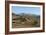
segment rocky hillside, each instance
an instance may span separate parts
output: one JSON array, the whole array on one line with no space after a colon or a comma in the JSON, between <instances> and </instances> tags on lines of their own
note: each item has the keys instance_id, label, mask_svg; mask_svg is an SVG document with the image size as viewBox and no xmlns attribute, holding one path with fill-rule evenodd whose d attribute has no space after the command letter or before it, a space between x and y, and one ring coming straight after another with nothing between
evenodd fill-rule
<instances>
[{"instance_id":1,"label":"rocky hillside","mask_svg":"<svg viewBox=\"0 0 46 35\"><path fill-rule=\"evenodd\" d=\"M19 14L12 13L12 27L15 28L20 28L31 27L39 27L40 25L40 16L38 15L31 14L27 14L23 13Z\"/></svg>"}]
</instances>

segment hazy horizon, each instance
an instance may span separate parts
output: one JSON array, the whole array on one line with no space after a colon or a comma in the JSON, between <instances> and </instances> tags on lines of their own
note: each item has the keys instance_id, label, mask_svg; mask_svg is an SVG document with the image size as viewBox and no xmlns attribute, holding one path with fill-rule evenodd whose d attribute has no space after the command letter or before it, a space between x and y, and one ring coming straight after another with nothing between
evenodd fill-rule
<instances>
[{"instance_id":1,"label":"hazy horizon","mask_svg":"<svg viewBox=\"0 0 46 35\"><path fill-rule=\"evenodd\" d=\"M12 12L18 14L22 13L31 14L40 15L40 7L24 7L16 6L12 6Z\"/></svg>"}]
</instances>

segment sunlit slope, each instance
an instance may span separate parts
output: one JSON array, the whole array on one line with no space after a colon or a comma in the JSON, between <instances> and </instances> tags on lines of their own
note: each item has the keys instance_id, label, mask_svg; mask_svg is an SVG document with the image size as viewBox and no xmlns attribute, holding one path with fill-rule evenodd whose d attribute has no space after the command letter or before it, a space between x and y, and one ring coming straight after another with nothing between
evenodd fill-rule
<instances>
[{"instance_id":1,"label":"sunlit slope","mask_svg":"<svg viewBox=\"0 0 46 35\"><path fill-rule=\"evenodd\" d=\"M28 14L22 13L18 14L12 13L12 27L15 28L24 28L35 27L39 27L40 25L40 16L38 15L32 14Z\"/></svg>"}]
</instances>

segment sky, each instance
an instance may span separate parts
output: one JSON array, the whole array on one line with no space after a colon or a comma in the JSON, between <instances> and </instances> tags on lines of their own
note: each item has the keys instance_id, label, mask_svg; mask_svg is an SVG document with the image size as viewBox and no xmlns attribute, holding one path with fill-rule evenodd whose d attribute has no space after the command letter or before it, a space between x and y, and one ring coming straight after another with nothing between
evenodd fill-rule
<instances>
[{"instance_id":1,"label":"sky","mask_svg":"<svg viewBox=\"0 0 46 35\"><path fill-rule=\"evenodd\" d=\"M12 12L18 14L22 13L31 14L40 15L40 7L26 7L20 6L22 7L18 6L12 6Z\"/></svg>"}]
</instances>

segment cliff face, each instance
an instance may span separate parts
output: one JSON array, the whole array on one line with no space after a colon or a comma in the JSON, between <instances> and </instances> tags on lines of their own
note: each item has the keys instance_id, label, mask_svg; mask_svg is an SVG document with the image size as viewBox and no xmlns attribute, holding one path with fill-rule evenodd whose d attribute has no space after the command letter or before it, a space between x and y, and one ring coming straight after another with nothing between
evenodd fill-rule
<instances>
[{"instance_id":1,"label":"cliff face","mask_svg":"<svg viewBox=\"0 0 46 35\"><path fill-rule=\"evenodd\" d=\"M39 27L40 25L40 16L39 15L35 15L31 14L33 15L29 14L23 14L25 13L20 14L16 14L12 13L12 24L13 28L20 28L31 27Z\"/></svg>"}]
</instances>

